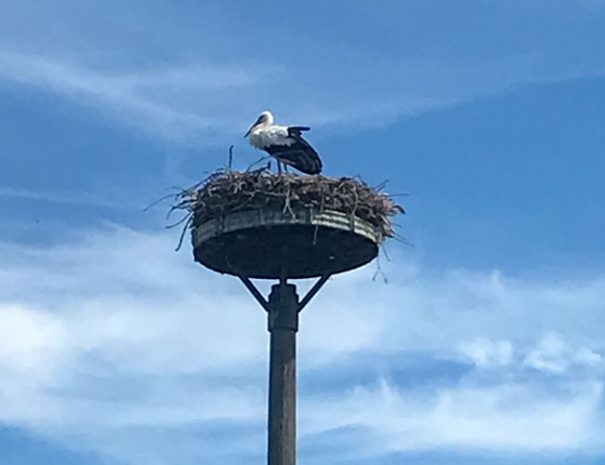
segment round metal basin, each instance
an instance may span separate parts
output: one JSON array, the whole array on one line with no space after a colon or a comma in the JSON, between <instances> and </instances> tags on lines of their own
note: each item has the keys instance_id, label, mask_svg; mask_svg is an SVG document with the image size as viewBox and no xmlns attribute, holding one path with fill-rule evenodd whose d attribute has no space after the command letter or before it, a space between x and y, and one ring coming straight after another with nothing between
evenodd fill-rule
<instances>
[{"instance_id":1,"label":"round metal basin","mask_svg":"<svg viewBox=\"0 0 605 465\"><path fill-rule=\"evenodd\" d=\"M372 224L353 216L335 211L314 212L305 210L285 211L265 208L232 213L206 221L195 226L192 232L192 238L195 261L217 272L254 278L275 279L282 277L293 278L309 278L338 273L357 268L369 262L377 256L381 238Z\"/></svg>"}]
</instances>

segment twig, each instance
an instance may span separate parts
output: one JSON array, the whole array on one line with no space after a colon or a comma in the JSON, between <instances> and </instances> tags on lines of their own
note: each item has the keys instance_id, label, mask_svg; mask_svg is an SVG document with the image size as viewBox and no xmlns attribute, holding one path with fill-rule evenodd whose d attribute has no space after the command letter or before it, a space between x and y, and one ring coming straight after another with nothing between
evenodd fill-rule
<instances>
[{"instance_id":1,"label":"twig","mask_svg":"<svg viewBox=\"0 0 605 465\"><path fill-rule=\"evenodd\" d=\"M378 276L378 275L382 276L384 284L388 284L388 279L383 271L381 266L380 263L380 257L379 255L376 259L376 270L372 278L372 281L375 281Z\"/></svg>"},{"instance_id":2,"label":"twig","mask_svg":"<svg viewBox=\"0 0 605 465\"><path fill-rule=\"evenodd\" d=\"M250 172L254 167L265 160L270 158L270 156L264 156L256 161L247 167L246 172Z\"/></svg>"},{"instance_id":3,"label":"twig","mask_svg":"<svg viewBox=\"0 0 605 465\"><path fill-rule=\"evenodd\" d=\"M147 212L147 211L165 200L169 198L173 198L179 195L177 194L168 194L164 196L163 196L159 199L155 201L143 209L143 212Z\"/></svg>"},{"instance_id":4,"label":"twig","mask_svg":"<svg viewBox=\"0 0 605 465\"><path fill-rule=\"evenodd\" d=\"M179 251L182 245L184 240L184 236L191 226L193 222L193 217L191 214L183 227L181 232L177 246L174 251Z\"/></svg>"},{"instance_id":5,"label":"twig","mask_svg":"<svg viewBox=\"0 0 605 465\"><path fill-rule=\"evenodd\" d=\"M229 172L232 170L233 154L234 145L230 145L229 148L228 166L228 170Z\"/></svg>"},{"instance_id":6,"label":"twig","mask_svg":"<svg viewBox=\"0 0 605 465\"><path fill-rule=\"evenodd\" d=\"M181 224L191 218L192 218L192 213L187 213L185 216L178 221L169 225L165 226L168 230L169 229L173 228Z\"/></svg>"},{"instance_id":7,"label":"twig","mask_svg":"<svg viewBox=\"0 0 605 465\"><path fill-rule=\"evenodd\" d=\"M284 207L282 211L284 214L287 210L290 214L292 219L293 219L297 218L293 211L290 204L290 199L291 189L289 185L288 187L288 191L287 191L284 203Z\"/></svg>"}]
</instances>

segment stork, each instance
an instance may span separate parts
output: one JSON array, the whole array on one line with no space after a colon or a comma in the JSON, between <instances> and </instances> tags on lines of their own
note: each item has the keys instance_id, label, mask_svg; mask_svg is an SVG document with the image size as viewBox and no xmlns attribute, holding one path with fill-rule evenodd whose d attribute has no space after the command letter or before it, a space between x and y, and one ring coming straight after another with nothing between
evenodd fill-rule
<instances>
[{"instance_id":1,"label":"stork","mask_svg":"<svg viewBox=\"0 0 605 465\"><path fill-rule=\"evenodd\" d=\"M263 111L244 136L249 138L249 143L257 149L266 151L271 156L277 160L278 169L281 173L281 163L288 165L306 174L312 175L321 173L322 163L316 151L302 136L302 132L309 131L310 127L300 126L287 126L274 124L274 117L270 111Z\"/></svg>"}]
</instances>

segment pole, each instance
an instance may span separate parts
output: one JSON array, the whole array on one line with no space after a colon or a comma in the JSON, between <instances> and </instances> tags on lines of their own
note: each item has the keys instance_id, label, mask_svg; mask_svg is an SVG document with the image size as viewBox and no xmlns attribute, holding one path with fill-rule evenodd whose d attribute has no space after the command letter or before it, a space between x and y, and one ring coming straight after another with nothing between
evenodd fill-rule
<instances>
[{"instance_id":1,"label":"pole","mask_svg":"<svg viewBox=\"0 0 605 465\"><path fill-rule=\"evenodd\" d=\"M296 465L296 333L298 329L298 313L299 307L296 286L288 284L282 279L279 284L272 286L268 304L268 329L270 333L270 356L268 433L268 465Z\"/></svg>"},{"instance_id":2,"label":"pole","mask_svg":"<svg viewBox=\"0 0 605 465\"><path fill-rule=\"evenodd\" d=\"M311 288L300 302L296 293L296 286L288 284L284 273L278 284L272 286L268 302L262 295L249 278L243 275L238 276L241 281L268 314L268 329L270 333L270 354L268 432L268 465L296 465L296 333L298 329L298 314L310 301L330 278L330 274L323 275Z\"/></svg>"}]
</instances>

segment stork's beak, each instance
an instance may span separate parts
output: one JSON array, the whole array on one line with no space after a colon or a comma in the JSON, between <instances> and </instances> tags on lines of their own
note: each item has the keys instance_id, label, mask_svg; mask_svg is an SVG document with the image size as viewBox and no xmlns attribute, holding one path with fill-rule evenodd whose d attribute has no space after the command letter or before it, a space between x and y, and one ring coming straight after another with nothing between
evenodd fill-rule
<instances>
[{"instance_id":1,"label":"stork's beak","mask_svg":"<svg viewBox=\"0 0 605 465\"><path fill-rule=\"evenodd\" d=\"M262 122L262 116L259 116L257 119L248 130L245 134L244 137L244 138L248 137L248 136L253 129Z\"/></svg>"}]
</instances>

